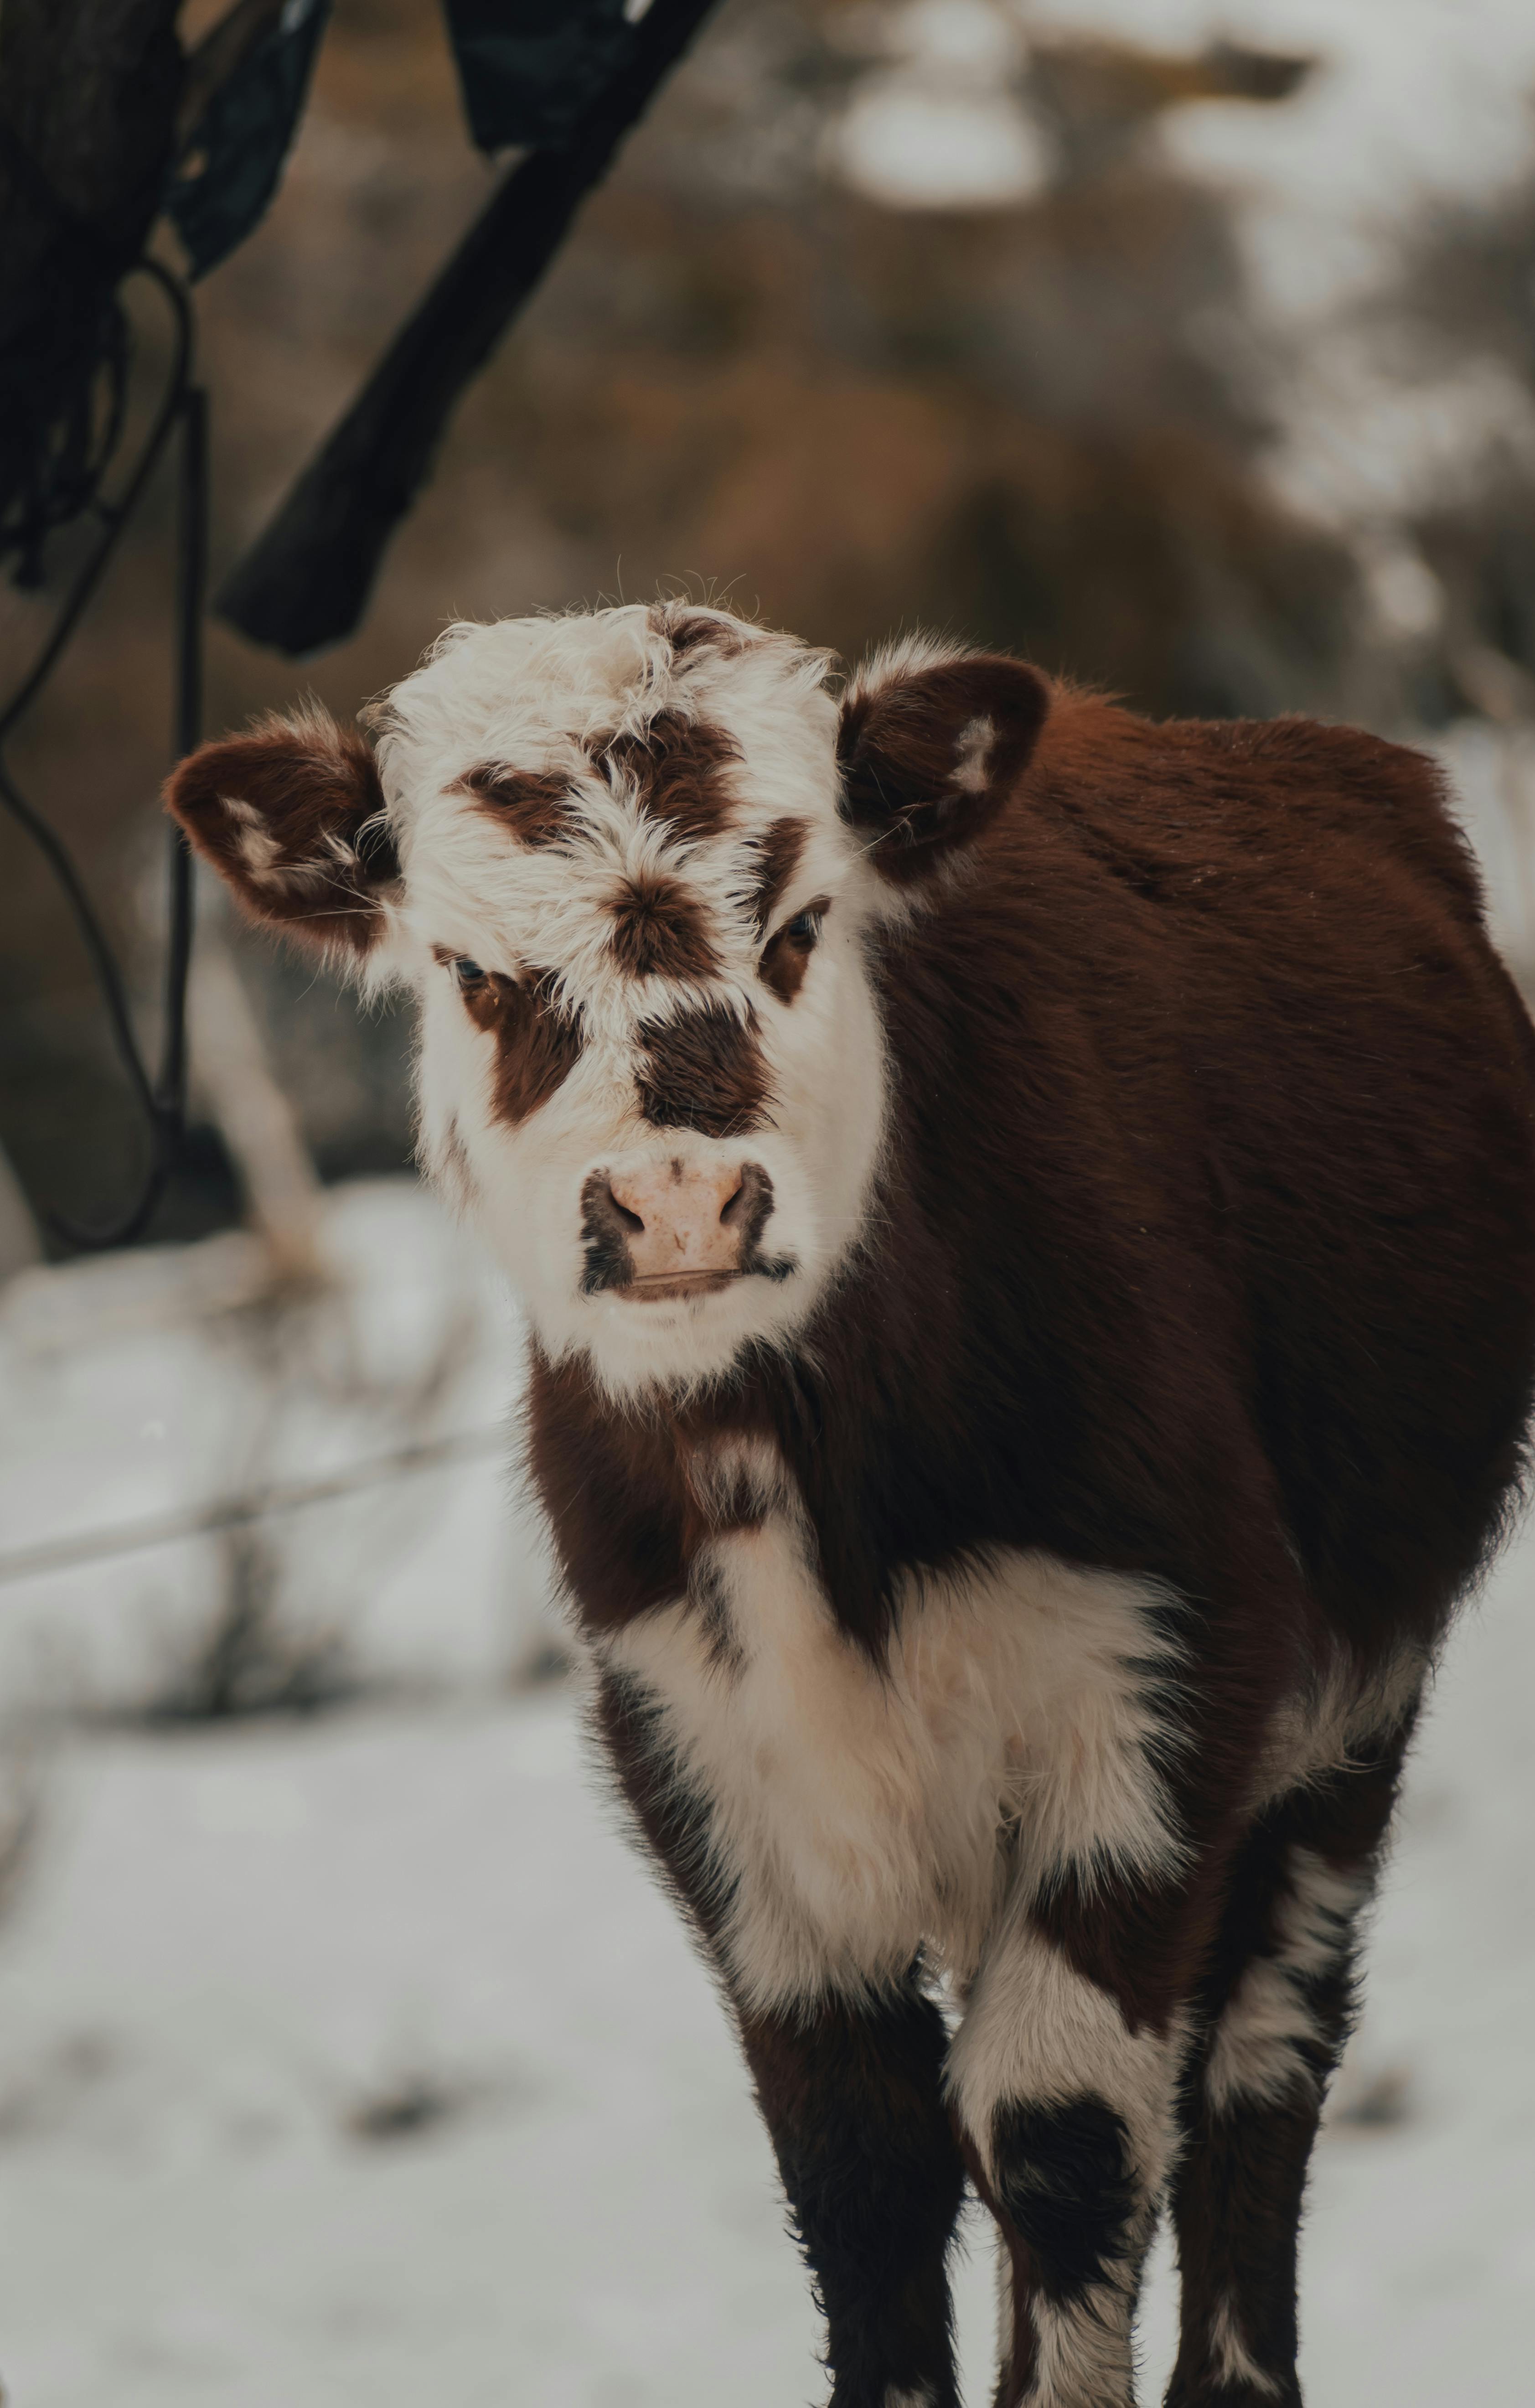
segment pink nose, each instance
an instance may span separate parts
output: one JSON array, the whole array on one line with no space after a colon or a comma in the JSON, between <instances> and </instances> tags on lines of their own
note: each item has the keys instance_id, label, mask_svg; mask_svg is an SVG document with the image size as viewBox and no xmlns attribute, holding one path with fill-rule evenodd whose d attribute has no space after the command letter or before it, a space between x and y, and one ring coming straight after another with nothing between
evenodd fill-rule
<instances>
[{"instance_id":1,"label":"pink nose","mask_svg":"<svg viewBox=\"0 0 1535 2408\"><path fill-rule=\"evenodd\" d=\"M609 1268L601 1284L650 1297L710 1292L739 1276L771 1209L772 1190L767 1174L757 1163L730 1165L712 1160L689 1163L678 1156L589 1178L581 1196L588 1241L598 1240Z\"/></svg>"}]
</instances>

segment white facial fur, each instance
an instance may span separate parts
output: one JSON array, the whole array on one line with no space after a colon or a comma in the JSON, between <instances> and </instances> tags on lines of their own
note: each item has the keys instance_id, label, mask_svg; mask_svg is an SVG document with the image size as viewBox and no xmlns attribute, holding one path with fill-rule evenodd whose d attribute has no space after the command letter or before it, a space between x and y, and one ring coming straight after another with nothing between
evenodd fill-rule
<instances>
[{"instance_id":1,"label":"white facial fur","mask_svg":"<svg viewBox=\"0 0 1535 2408\"><path fill-rule=\"evenodd\" d=\"M639 606L582 616L453 627L380 710L380 762L406 883L371 975L408 977L421 998L419 1083L422 1159L453 1203L472 1216L512 1276L542 1347L554 1358L584 1348L611 1392L719 1376L748 1340L781 1340L802 1324L854 1241L865 1211L884 1116L884 1053L861 936L883 897L838 811L837 707L825 690L826 656L716 612L722 644L696 643L677 657L653 612ZM763 1244L797 1266L782 1283L752 1276L711 1295L662 1303L582 1293L581 1188L592 1170L707 1157L760 1163L773 1182L775 1207ZM644 1121L635 1082L637 1025L711 1004L756 1021L770 1092L763 1128L725 1140ZM532 968L554 973L558 998L581 1016L585 1040L576 1067L542 1105L514 1127L492 1111L497 1041L477 1027L436 947L513 979ZM642 731L665 709L724 732L741 756L726 772L735 805L725 828L690 842L641 805L623 775L598 773L585 740ZM705 913L719 973L698 982L625 976L610 951L611 897L624 879L648 870L677 879ZM823 896L831 902L798 995L783 1003L762 980L752 907L759 861L752 841L785 817L806 824L808 839L766 934ZM456 782L483 763L558 775L573 798L574 823L555 842L522 844Z\"/></svg>"}]
</instances>

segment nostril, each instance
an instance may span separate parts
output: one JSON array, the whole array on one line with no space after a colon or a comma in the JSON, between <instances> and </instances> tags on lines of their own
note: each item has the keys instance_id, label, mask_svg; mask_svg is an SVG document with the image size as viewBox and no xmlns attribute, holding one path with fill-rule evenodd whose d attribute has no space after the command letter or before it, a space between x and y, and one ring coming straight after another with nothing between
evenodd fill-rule
<instances>
[{"instance_id":1,"label":"nostril","mask_svg":"<svg viewBox=\"0 0 1535 2408\"><path fill-rule=\"evenodd\" d=\"M772 1211L772 1185L768 1174L761 1165L749 1161L740 1167L734 1189L719 1214L721 1224L732 1228L744 1226L757 1232Z\"/></svg>"},{"instance_id":2,"label":"nostril","mask_svg":"<svg viewBox=\"0 0 1535 2408\"><path fill-rule=\"evenodd\" d=\"M646 1225L643 1215L625 1202L611 1179L605 1173L594 1173L587 1183L587 1193L595 1192L599 1199L598 1210L624 1235L637 1235L644 1231Z\"/></svg>"}]
</instances>

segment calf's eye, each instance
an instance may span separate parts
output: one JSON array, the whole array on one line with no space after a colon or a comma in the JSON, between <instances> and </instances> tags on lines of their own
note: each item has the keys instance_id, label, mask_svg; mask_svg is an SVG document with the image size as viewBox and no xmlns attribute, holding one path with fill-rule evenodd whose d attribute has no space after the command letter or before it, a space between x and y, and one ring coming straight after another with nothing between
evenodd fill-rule
<instances>
[{"instance_id":1,"label":"calf's eye","mask_svg":"<svg viewBox=\"0 0 1535 2408\"><path fill-rule=\"evenodd\" d=\"M829 903L826 897L820 897L779 928L767 944L759 960L759 975L767 985L784 1003L792 1002L806 976L809 959L819 939Z\"/></svg>"},{"instance_id":2,"label":"calf's eye","mask_svg":"<svg viewBox=\"0 0 1535 2408\"><path fill-rule=\"evenodd\" d=\"M452 967L460 989L470 989L483 984L487 976L481 965L467 957L457 957L452 961Z\"/></svg>"}]
</instances>

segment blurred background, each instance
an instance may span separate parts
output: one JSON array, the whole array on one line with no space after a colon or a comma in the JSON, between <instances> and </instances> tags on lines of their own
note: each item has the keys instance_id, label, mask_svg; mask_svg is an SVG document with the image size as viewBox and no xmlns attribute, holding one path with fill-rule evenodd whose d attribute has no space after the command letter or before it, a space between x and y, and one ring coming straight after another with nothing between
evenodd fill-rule
<instances>
[{"instance_id":1,"label":"blurred background","mask_svg":"<svg viewBox=\"0 0 1535 2408\"><path fill-rule=\"evenodd\" d=\"M813 2321L724 2018L585 1771L546 1562L511 1464L520 1347L514 1309L410 1174L409 1025L225 924L211 896L193 992L194 1142L142 1245L68 1262L48 1214L107 1212L133 1180L142 1140L74 928L35 853L0 819L0 2370L16 2408L538 2402L541 2408L777 2403L817 2396ZM1448 767L1515 973L1535 981L1535 14L1510 0L724 0L465 403L354 638L298 666L209 622L208 733L311 689L344 717L409 667L444 621L691 587L854 656L911 624L1021 652L1157 715L1320 712L1427 745ZM1311 2407L1526 2402L1535 2249L1535 1885L1529 1870L1535 1553L1516 1543L1456 1641L1412 1784L1364 2020L1320 2154L1307 2249L1305 2370ZM212 398L214 578L249 545L494 185L468 136L436 0L337 0L295 150L259 231L198 287L201 366ZM73 649L9 748L13 769L81 860L151 1027L164 941L155 792L167 766L173 481L157 482ZM0 595L4 685L25 666L80 554L65 535L37 592ZM984 2397L991 2273L980 2232L960 2284L970 2397ZM143 423L166 360L163 313L141 296L131 414ZM1148 2390L1171 2359L1171 2294L1160 2257L1147 2311ZM194 0L189 42L222 12Z\"/></svg>"}]
</instances>

